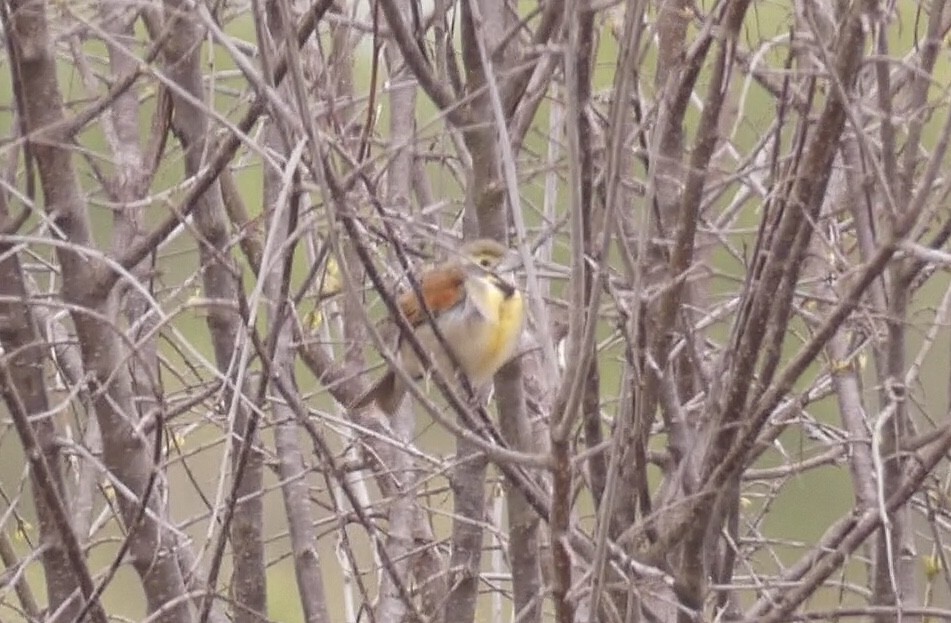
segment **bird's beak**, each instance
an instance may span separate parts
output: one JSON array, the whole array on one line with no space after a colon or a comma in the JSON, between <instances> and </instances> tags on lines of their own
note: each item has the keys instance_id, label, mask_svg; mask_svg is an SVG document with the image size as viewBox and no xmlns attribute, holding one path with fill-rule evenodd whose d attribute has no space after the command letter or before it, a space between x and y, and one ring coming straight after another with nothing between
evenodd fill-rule
<instances>
[{"instance_id":1,"label":"bird's beak","mask_svg":"<svg viewBox=\"0 0 951 623\"><path fill-rule=\"evenodd\" d=\"M523 265L522 259L518 251L513 249L508 251L495 268L499 274L508 274L519 270Z\"/></svg>"}]
</instances>

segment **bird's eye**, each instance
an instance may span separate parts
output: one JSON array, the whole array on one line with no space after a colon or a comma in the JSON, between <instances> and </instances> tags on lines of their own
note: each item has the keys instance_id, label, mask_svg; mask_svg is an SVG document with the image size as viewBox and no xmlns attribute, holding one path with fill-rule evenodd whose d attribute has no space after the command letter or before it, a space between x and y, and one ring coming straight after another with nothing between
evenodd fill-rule
<instances>
[{"instance_id":1,"label":"bird's eye","mask_svg":"<svg viewBox=\"0 0 951 623\"><path fill-rule=\"evenodd\" d=\"M483 267L487 268L491 265L491 261L488 257L484 257L479 260L479 264Z\"/></svg>"}]
</instances>

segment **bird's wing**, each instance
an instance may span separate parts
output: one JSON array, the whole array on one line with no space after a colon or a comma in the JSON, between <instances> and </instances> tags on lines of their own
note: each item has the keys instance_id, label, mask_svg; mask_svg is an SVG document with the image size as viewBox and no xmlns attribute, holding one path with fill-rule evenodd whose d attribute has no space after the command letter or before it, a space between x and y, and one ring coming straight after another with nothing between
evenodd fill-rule
<instances>
[{"instance_id":1,"label":"bird's wing","mask_svg":"<svg viewBox=\"0 0 951 623\"><path fill-rule=\"evenodd\" d=\"M427 306L435 317L459 304L466 296L464 285L466 277L465 271L460 266L445 266L438 269L426 272L420 277L419 284ZM414 291L410 289L399 297L398 302L404 314L414 327L419 325L426 321L426 315Z\"/></svg>"}]
</instances>

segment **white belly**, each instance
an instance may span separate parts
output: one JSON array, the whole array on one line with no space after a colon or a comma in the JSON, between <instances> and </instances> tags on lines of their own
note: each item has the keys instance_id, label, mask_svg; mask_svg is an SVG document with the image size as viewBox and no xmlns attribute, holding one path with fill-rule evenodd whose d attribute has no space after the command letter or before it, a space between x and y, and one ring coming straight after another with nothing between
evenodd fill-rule
<instances>
[{"instance_id":1,"label":"white belly","mask_svg":"<svg viewBox=\"0 0 951 623\"><path fill-rule=\"evenodd\" d=\"M443 314L436 322L447 344L454 345L453 353L462 371L466 373L471 383L479 385L489 380L496 370L490 370L487 375L483 370L484 349L480 346L490 343L497 328L497 323L483 317L475 310L463 306ZM449 380L454 379L455 371L452 361L440 344L429 322L425 322L416 329L416 336L434 364L439 367L443 375ZM425 371L410 344L405 342L401 349L401 357L408 373L415 377L422 377Z\"/></svg>"},{"instance_id":2,"label":"white belly","mask_svg":"<svg viewBox=\"0 0 951 623\"><path fill-rule=\"evenodd\" d=\"M465 303L443 313L437 320L437 324L447 344L452 345L456 361L471 383L477 387L489 381L499 368L511 358L521 332L523 312L521 295L517 292L509 299L485 279L471 278L466 281L467 298ZM425 322L416 328L416 336L432 361L449 381L455 378L455 366L436 337L429 322ZM404 343L401 349L401 357L408 372L417 379L426 372L409 343Z\"/></svg>"}]
</instances>

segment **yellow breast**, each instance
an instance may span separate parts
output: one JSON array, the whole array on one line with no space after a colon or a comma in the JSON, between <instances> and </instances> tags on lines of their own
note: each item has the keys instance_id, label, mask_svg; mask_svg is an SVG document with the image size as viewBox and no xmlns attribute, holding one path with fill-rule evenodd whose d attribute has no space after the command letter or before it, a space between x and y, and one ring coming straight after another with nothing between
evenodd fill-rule
<instances>
[{"instance_id":1,"label":"yellow breast","mask_svg":"<svg viewBox=\"0 0 951 623\"><path fill-rule=\"evenodd\" d=\"M516 290L502 290L491 277L470 275L465 282L466 297L462 303L440 314L437 321L441 333L452 349L456 360L472 383L478 385L485 383L511 358L519 341L524 319L524 305L522 295ZM430 354L434 362L448 375L454 371L451 362L442 349L429 324L425 322L416 327L415 333L422 345ZM404 365L411 376L420 376L423 372L423 367L407 343L400 352Z\"/></svg>"},{"instance_id":2,"label":"yellow breast","mask_svg":"<svg viewBox=\"0 0 951 623\"><path fill-rule=\"evenodd\" d=\"M524 303L520 292L516 290L508 295L488 279L482 278L485 287L469 290L471 296L483 298L477 305L483 313L486 326L479 344L479 354L469 375L477 379L486 380L511 358L519 340L524 321Z\"/></svg>"}]
</instances>

